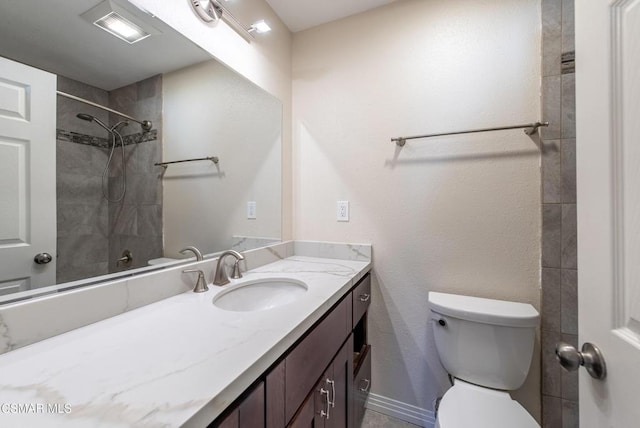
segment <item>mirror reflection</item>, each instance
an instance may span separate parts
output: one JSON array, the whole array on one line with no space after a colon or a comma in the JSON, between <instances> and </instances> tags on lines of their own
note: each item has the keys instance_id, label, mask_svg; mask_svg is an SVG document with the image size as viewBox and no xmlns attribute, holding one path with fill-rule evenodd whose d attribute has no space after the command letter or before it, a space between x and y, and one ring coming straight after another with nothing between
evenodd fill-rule
<instances>
[{"instance_id":1,"label":"mirror reflection","mask_svg":"<svg viewBox=\"0 0 640 428\"><path fill-rule=\"evenodd\" d=\"M179 250L192 244L208 255L231 248L241 251L275 242L280 238L281 105L278 100L211 58L191 42L160 21L141 12L126 2L61 0L46 14L32 14L40 5L37 0L18 2L0 1L0 167L4 184L0 188L0 294L22 292L55 284L109 278L121 272L141 272L185 259ZM120 24L107 23L107 32L97 23L107 9L135 24L142 37L133 43L111 34Z\"/></svg>"}]
</instances>

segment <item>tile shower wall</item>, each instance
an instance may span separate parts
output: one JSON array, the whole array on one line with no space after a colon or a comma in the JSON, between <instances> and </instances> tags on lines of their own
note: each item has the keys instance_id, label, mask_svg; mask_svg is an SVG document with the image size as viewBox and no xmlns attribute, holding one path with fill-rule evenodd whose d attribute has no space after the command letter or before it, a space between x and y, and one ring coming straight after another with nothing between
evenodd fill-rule
<instances>
[{"instance_id":1,"label":"tile shower wall","mask_svg":"<svg viewBox=\"0 0 640 428\"><path fill-rule=\"evenodd\" d=\"M145 134L137 123L132 122L121 130L125 140L126 193L122 201L109 204L109 259L113 261L121 257L124 250L129 249L133 255L133 263L129 266L117 266L112 262L109 267L110 272L147 265L148 260L161 257L163 253L162 230L162 168L153 164L161 160L162 142L162 76L158 75L109 92L109 106L133 117L153 121L153 130ZM110 197L115 199L120 195L123 177L122 153L118 150L114 155L113 166L110 170L109 187ZM112 115L110 122L113 126L120 118Z\"/></svg>"},{"instance_id":2,"label":"tile shower wall","mask_svg":"<svg viewBox=\"0 0 640 428\"><path fill-rule=\"evenodd\" d=\"M77 118L75 114L84 113L97 117L104 122L108 122L108 116L106 112L63 97L57 97L57 125L56 160L57 200L57 282L60 283L108 273L108 202L102 197L101 186L101 175L107 159L106 149L98 147L107 143L107 132L95 124ZM58 89L104 105L108 104L108 92L58 75Z\"/></svg>"},{"instance_id":3,"label":"tile shower wall","mask_svg":"<svg viewBox=\"0 0 640 428\"><path fill-rule=\"evenodd\" d=\"M577 254L576 199L575 79L574 48L574 0L542 0L543 39L542 44L543 59L542 68L542 116L551 125L542 131L542 293L542 384L543 428L561 428L578 427L578 383L577 372L569 374L555 361L554 349L557 342L564 341L577 346L578 323L577 312Z\"/></svg>"},{"instance_id":4,"label":"tile shower wall","mask_svg":"<svg viewBox=\"0 0 640 428\"><path fill-rule=\"evenodd\" d=\"M121 119L102 110L62 97L57 99L57 247L57 284L109 273L127 268L145 266L148 260L162 256L162 206L161 169L153 164L161 158L162 79L160 75L109 92L59 75L57 89L153 122L153 130L144 133L138 124L132 123L123 128L127 182L126 196L122 201L109 203L102 195L102 174L108 159L111 141L108 133L98 125L76 118L77 113L89 114L112 126ZM118 146L114 152L105 189L113 200L120 193L123 169L120 149ZM117 266L115 262L126 248L133 253L134 262L129 266Z\"/></svg>"}]
</instances>

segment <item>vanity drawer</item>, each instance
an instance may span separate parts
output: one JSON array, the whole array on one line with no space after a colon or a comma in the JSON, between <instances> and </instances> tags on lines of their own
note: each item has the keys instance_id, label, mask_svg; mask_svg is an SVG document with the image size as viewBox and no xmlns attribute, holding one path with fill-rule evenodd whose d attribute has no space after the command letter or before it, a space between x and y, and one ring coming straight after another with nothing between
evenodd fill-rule
<instances>
[{"instance_id":1,"label":"vanity drawer","mask_svg":"<svg viewBox=\"0 0 640 428\"><path fill-rule=\"evenodd\" d=\"M356 326L364 314L367 310L370 304L371 300L371 275L367 274L363 279L356 287L352 292L353 296L353 326Z\"/></svg>"},{"instance_id":2,"label":"vanity drawer","mask_svg":"<svg viewBox=\"0 0 640 428\"><path fill-rule=\"evenodd\" d=\"M290 421L308 394L340 348L351 330L351 321L348 317L348 307L351 303L351 298L344 298L321 323L316 326L290 353L285 360L285 408L286 422Z\"/></svg>"},{"instance_id":3,"label":"vanity drawer","mask_svg":"<svg viewBox=\"0 0 640 428\"><path fill-rule=\"evenodd\" d=\"M368 345L363 352L362 360L354 379L353 388L353 427L360 427L364 417L365 405L371 386L371 346Z\"/></svg>"}]
</instances>

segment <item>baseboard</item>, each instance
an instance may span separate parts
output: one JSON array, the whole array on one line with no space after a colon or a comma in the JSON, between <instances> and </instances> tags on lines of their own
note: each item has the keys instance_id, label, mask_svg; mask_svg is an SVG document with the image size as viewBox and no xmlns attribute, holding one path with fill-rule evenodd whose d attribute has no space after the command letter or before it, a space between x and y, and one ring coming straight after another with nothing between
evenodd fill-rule
<instances>
[{"instance_id":1,"label":"baseboard","mask_svg":"<svg viewBox=\"0 0 640 428\"><path fill-rule=\"evenodd\" d=\"M428 428L433 428L435 424L435 416L434 412L411 405L386 397L372 393L370 393L367 400L365 407L372 410L416 425Z\"/></svg>"}]
</instances>

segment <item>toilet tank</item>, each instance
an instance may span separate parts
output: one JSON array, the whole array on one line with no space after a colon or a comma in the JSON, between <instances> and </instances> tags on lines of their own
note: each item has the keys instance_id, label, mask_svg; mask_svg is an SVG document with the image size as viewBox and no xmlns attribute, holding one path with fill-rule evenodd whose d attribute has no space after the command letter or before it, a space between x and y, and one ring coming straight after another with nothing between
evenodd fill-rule
<instances>
[{"instance_id":1,"label":"toilet tank","mask_svg":"<svg viewBox=\"0 0 640 428\"><path fill-rule=\"evenodd\" d=\"M442 293L430 292L428 297L436 346L442 364L449 374L455 377L477 385L503 390L516 390L525 382L531 364L535 339L535 332L539 322L539 315L533 306L528 304Z\"/></svg>"}]
</instances>

